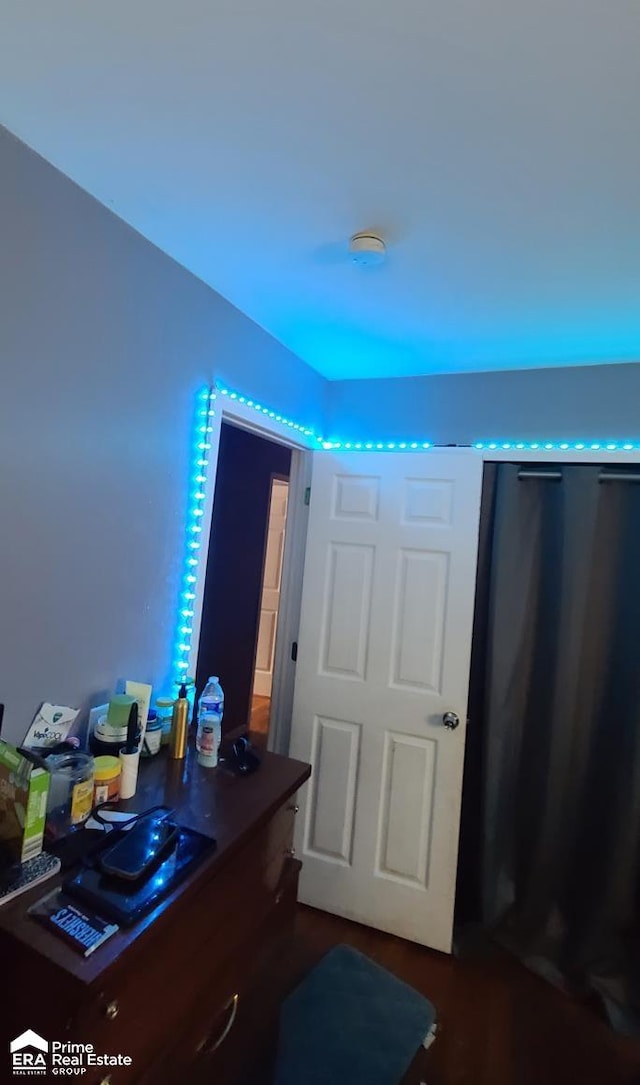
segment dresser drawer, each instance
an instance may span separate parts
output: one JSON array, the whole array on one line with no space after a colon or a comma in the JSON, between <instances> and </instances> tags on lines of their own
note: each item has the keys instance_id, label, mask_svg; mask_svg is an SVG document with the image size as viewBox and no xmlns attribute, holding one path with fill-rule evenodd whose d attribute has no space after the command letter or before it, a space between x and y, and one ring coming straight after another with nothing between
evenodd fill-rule
<instances>
[{"instance_id":1,"label":"dresser drawer","mask_svg":"<svg viewBox=\"0 0 640 1085\"><path fill-rule=\"evenodd\" d=\"M132 1067L117 1069L117 1085L126 1085L139 1079L141 1072L205 1005L209 1016L210 1032L215 1032L218 1015L224 1020L227 1004L235 992L236 961L245 960L247 944L276 906L282 891L284 869L290 858L294 811L283 806L265 828L213 877L203 883L199 891L170 910L170 923L159 923L154 935L137 953L132 952L108 974L103 986L77 1014L72 1027L73 1038L94 1044L95 1050L132 1056ZM92 1085L103 1080L99 1074L84 1077Z\"/></svg>"},{"instance_id":2,"label":"dresser drawer","mask_svg":"<svg viewBox=\"0 0 640 1085\"><path fill-rule=\"evenodd\" d=\"M281 1004L293 985L293 970L291 966L291 950L297 900L298 875L301 864L292 860L293 884L282 890L277 916L273 917L270 934L265 933L265 952L261 958L261 966L254 969L250 988L239 1005L233 1029L213 1057L204 1061L201 1073L194 1080L194 1085L240 1085L253 1072L260 1070L260 1079L266 1082L269 1078L267 1071L275 1056L276 1045Z\"/></svg>"},{"instance_id":3,"label":"dresser drawer","mask_svg":"<svg viewBox=\"0 0 640 1085\"><path fill-rule=\"evenodd\" d=\"M241 947L224 961L211 978L200 986L181 1034L156 1061L144 1079L143 1085L172 1085L181 1080L193 1085L226 1085L239 1080L256 1058L260 1060L274 1035L280 997L278 986L279 967L291 933L295 911L300 864L290 860L283 873L271 911L259 926L247 934ZM219 936L224 942L224 930Z\"/></svg>"}]
</instances>

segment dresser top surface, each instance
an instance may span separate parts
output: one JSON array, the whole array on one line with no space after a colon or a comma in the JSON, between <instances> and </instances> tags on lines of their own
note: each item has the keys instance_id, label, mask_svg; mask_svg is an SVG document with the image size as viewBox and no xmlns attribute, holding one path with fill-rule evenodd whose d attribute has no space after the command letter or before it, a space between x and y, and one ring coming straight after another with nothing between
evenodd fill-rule
<instances>
[{"instance_id":1,"label":"dresser top surface","mask_svg":"<svg viewBox=\"0 0 640 1085\"><path fill-rule=\"evenodd\" d=\"M197 890L199 884L211 878L273 815L282 804L294 794L310 775L308 764L265 752L260 770L247 777L234 776L220 768L206 769L198 764L194 749L190 748L185 761L173 761L163 754L141 765L136 796L118 807L124 810L139 812L160 804L174 808L179 823L216 839L218 848L208 856L146 917L130 928L123 928L86 960L54 934L44 928L27 914L28 907L55 888L62 881L62 876L43 883L0 908L0 936L15 938L83 983L93 983L132 945L148 936L152 924L162 926L168 921L170 911L182 897Z\"/></svg>"}]
</instances>

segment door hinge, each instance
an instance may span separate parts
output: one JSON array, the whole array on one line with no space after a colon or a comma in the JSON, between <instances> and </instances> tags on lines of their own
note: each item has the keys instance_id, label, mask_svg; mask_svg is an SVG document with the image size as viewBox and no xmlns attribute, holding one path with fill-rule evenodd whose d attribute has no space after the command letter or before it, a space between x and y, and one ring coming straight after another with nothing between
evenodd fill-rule
<instances>
[{"instance_id":1,"label":"door hinge","mask_svg":"<svg viewBox=\"0 0 640 1085\"><path fill-rule=\"evenodd\" d=\"M291 647L291 659L293 662L297 662L298 650L298 645L297 641L293 641Z\"/></svg>"},{"instance_id":2,"label":"door hinge","mask_svg":"<svg viewBox=\"0 0 640 1085\"><path fill-rule=\"evenodd\" d=\"M305 506L310 506L311 488L310 486L305 488L304 497L304 502Z\"/></svg>"}]
</instances>

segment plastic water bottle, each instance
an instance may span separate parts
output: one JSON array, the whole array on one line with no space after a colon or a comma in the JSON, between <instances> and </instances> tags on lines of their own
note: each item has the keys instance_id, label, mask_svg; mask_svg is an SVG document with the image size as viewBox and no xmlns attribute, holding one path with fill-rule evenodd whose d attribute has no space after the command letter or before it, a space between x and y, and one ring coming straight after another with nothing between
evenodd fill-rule
<instances>
[{"instance_id":1,"label":"plastic water bottle","mask_svg":"<svg viewBox=\"0 0 640 1085\"><path fill-rule=\"evenodd\" d=\"M217 676L211 676L199 700L196 745L199 764L208 767L215 767L218 762L218 752L222 735L222 722L224 707L224 695Z\"/></svg>"}]
</instances>

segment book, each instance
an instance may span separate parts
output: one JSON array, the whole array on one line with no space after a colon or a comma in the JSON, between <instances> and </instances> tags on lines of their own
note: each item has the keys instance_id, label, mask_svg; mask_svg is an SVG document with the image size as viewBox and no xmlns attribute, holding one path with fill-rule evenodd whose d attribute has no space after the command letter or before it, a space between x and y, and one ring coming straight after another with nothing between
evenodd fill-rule
<instances>
[{"instance_id":1,"label":"book","mask_svg":"<svg viewBox=\"0 0 640 1085\"><path fill-rule=\"evenodd\" d=\"M107 921L85 906L80 907L66 896L61 889L56 889L30 907L28 913L47 928L55 933L86 958L120 929L118 924Z\"/></svg>"},{"instance_id":2,"label":"book","mask_svg":"<svg viewBox=\"0 0 640 1085\"><path fill-rule=\"evenodd\" d=\"M42 852L40 855L22 864L20 871L10 883L0 890L0 906L6 903L17 896L58 873L61 867L61 863L58 857Z\"/></svg>"}]
</instances>

